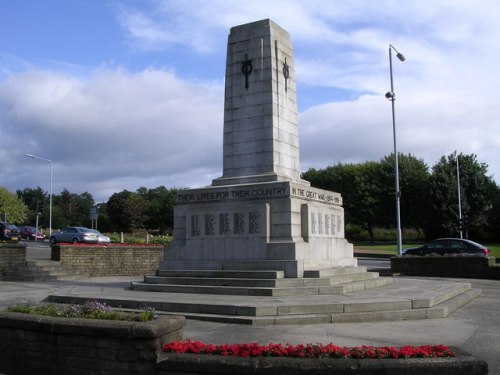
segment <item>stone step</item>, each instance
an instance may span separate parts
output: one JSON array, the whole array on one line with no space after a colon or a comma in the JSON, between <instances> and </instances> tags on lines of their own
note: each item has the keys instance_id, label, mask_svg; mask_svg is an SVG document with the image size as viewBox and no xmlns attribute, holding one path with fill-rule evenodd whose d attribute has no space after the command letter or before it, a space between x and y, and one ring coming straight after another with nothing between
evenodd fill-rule
<instances>
[{"instance_id":1,"label":"stone step","mask_svg":"<svg viewBox=\"0 0 500 375\"><path fill-rule=\"evenodd\" d=\"M481 291L477 289L468 289L449 298L445 295L439 298L430 297L427 303L415 303L413 299L401 300L385 300L357 302L344 302L325 304L299 304L258 306L246 305L225 305L161 302L153 300L149 300L99 299L116 308L135 309L145 306L154 307L159 314L178 315L183 315L188 319L261 326L272 325L337 323L360 322L415 320L446 317L462 306L470 302L481 295ZM59 303L82 303L90 299L85 297L65 296L52 296L48 297L50 302ZM433 305L436 300L443 300L437 304ZM431 307L414 307L424 305Z\"/></svg>"},{"instance_id":2,"label":"stone step","mask_svg":"<svg viewBox=\"0 0 500 375\"><path fill-rule=\"evenodd\" d=\"M213 286L253 287L262 287L273 288L292 287L315 286L325 286L330 285L330 279L326 278L313 278L309 279L301 278L259 279L232 278L198 277L174 277L152 276L144 276L144 283L174 285L190 285Z\"/></svg>"},{"instance_id":3,"label":"stone step","mask_svg":"<svg viewBox=\"0 0 500 375\"><path fill-rule=\"evenodd\" d=\"M284 278L284 271L264 270L224 270L159 270L157 273L158 276L171 277L197 277L206 278L210 277L219 278L234 278L257 279L279 279Z\"/></svg>"},{"instance_id":4,"label":"stone step","mask_svg":"<svg viewBox=\"0 0 500 375\"><path fill-rule=\"evenodd\" d=\"M363 273L357 273L340 275L328 277L330 281L330 285L336 285L348 283L352 282L370 280L379 278L379 274L375 272L365 272ZM327 276L323 277L324 278Z\"/></svg>"},{"instance_id":5,"label":"stone step","mask_svg":"<svg viewBox=\"0 0 500 375\"><path fill-rule=\"evenodd\" d=\"M215 321L219 322L243 324L259 326L276 325L298 325L302 324L306 325L315 324L340 323L373 322L411 320L438 318L443 318L449 316L453 311L477 298L482 292L475 290L471 290L431 308L394 310L373 311L367 312L338 313L330 314L326 313L285 315L276 316L248 317L220 316L214 318L206 314L191 314L185 315L187 319Z\"/></svg>"},{"instance_id":6,"label":"stone step","mask_svg":"<svg viewBox=\"0 0 500 375\"><path fill-rule=\"evenodd\" d=\"M378 287L392 283L392 278L369 278L365 280L351 282L335 285L307 285L301 286L279 287L249 286L206 285L190 285L150 283L149 280L162 281L153 276L145 276L145 282L131 282L131 289L138 291L178 293L210 294L223 295L273 296L277 297L282 296L319 295L341 294L349 293L365 289ZM282 279L289 282L296 281L300 282L311 279ZM318 280L328 282L328 279L315 279Z\"/></svg>"},{"instance_id":7,"label":"stone step","mask_svg":"<svg viewBox=\"0 0 500 375\"><path fill-rule=\"evenodd\" d=\"M481 291L477 289L471 289L467 291L450 298L442 301L438 304L428 307L416 308L400 310L376 311L367 311L339 314L332 314L332 323L355 322L391 321L427 319L434 318L445 318L458 309L481 295Z\"/></svg>"},{"instance_id":8,"label":"stone step","mask_svg":"<svg viewBox=\"0 0 500 375\"><path fill-rule=\"evenodd\" d=\"M151 284L140 282L132 282L131 286L133 290L142 291L175 293L208 294L221 295L236 295L259 296L288 296L312 294L319 294L319 287L292 287L288 288L258 287L246 287L224 286L185 285Z\"/></svg>"},{"instance_id":9,"label":"stone step","mask_svg":"<svg viewBox=\"0 0 500 375\"><path fill-rule=\"evenodd\" d=\"M304 277L308 277L312 278L317 277L317 278L328 277L333 277L350 274L367 273L367 267L358 266L360 267L338 267L329 269L319 270L308 270L304 271Z\"/></svg>"}]
</instances>

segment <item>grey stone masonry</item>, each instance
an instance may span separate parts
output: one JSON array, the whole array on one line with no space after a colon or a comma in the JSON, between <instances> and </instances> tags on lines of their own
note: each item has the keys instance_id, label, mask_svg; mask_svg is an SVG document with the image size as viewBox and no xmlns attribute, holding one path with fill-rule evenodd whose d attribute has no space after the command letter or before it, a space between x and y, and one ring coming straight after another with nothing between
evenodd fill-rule
<instances>
[{"instance_id":1,"label":"grey stone masonry","mask_svg":"<svg viewBox=\"0 0 500 375\"><path fill-rule=\"evenodd\" d=\"M296 80L292 44L288 33L269 19L230 28L227 51L223 146L223 174L208 187L178 191L174 216L174 240L165 252L165 261L160 264L161 270L267 270L284 271L286 278L303 277L303 271L356 266L352 245L344 238L344 213L340 194L311 187L308 181L300 179L298 117L297 112Z\"/></svg>"},{"instance_id":2,"label":"grey stone masonry","mask_svg":"<svg viewBox=\"0 0 500 375\"><path fill-rule=\"evenodd\" d=\"M223 172L222 177L213 181L213 185L228 185L246 183L292 180L300 181L299 146L295 70L292 46L289 34L271 20L267 19L231 28L228 39L225 90Z\"/></svg>"}]
</instances>

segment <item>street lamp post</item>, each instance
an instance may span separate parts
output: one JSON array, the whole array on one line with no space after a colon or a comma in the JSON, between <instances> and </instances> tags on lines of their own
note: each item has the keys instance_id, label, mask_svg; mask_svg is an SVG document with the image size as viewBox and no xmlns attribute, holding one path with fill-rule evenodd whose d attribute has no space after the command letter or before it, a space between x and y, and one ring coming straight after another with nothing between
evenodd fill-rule
<instances>
[{"instance_id":1,"label":"street lamp post","mask_svg":"<svg viewBox=\"0 0 500 375\"><path fill-rule=\"evenodd\" d=\"M30 154L24 154L28 157L35 159L37 159L49 162L50 166L50 182L49 203L49 236L51 235L52 231L52 193L53 179L52 164L52 160L40 157Z\"/></svg>"},{"instance_id":2,"label":"street lamp post","mask_svg":"<svg viewBox=\"0 0 500 375\"><path fill-rule=\"evenodd\" d=\"M456 160L457 181L458 204L459 218L459 231L460 237L462 240L463 236L463 222L462 218L461 197L460 177L459 166L458 154Z\"/></svg>"},{"instance_id":3,"label":"street lamp post","mask_svg":"<svg viewBox=\"0 0 500 375\"><path fill-rule=\"evenodd\" d=\"M392 117L393 133L394 153L395 163L394 161L395 175L395 182L396 204L397 237L397 253L400 257L402 254L402 237L400 211L400 196L399 175L398 154L397 149L396 132L395 109L395 97L393 80L392 57L392 50L394 50L398 59L403 62L405 58L402 54L397 51L395 47L389 44L389 55L390 73L390 77L391 91L386 93L385 96L387 99L391 101L392 107Z\"/></svg>"}]
</instances>

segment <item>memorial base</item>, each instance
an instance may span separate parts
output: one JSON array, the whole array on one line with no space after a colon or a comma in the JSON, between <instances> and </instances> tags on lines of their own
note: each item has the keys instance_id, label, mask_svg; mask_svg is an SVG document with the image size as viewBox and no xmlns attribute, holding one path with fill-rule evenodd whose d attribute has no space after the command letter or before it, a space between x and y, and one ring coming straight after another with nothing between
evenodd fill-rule
<instances>
[{"instance_id":1,"label":"memorial base","mask_svg":"<svg viewBox=\"0 0 500 375\"><path fill-rule=\"evenodd\" d=\"M304 271L327 269L335 267L356 266L356 260L353 256L353 246L344 239L344 214L340 195L329 191L313 188L306 184L287 181L278 182L216 186L199 189L185 190L178 192L175 210L175 223L174 240L166 250L165 261L160 265L160 269L171 270L185 270L260 269L285 271L285 277L302 277Z\"/></svg>"}]
</instances>

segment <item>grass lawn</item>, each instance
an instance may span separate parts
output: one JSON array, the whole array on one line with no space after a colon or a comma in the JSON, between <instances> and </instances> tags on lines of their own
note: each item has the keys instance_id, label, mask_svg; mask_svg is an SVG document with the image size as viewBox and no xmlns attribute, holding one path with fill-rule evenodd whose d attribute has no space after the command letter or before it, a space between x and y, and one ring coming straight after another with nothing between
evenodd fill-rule
<instances>
[{"instance_id":1,"label":"grass lawn","mask_svg":"<svg viewBox=\"0 0 500 375\"><path fill-rule=\"evenodd\" d=\"M396 244L374 245L358 245L354 244L354 248L355 252L362 252L366 250L370 250L372 252L379 254L383 254L396 255L397 250L396 249ZM482 244L491 250L491 255L497 257L495 258L500 258L500 244ZM420 246L422 244L413 244L407 245L403 244L403 249Z\"/></svg>"}]
</instances>

